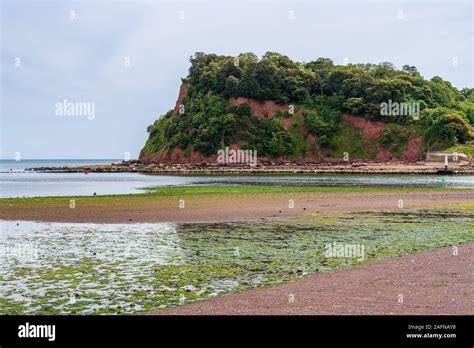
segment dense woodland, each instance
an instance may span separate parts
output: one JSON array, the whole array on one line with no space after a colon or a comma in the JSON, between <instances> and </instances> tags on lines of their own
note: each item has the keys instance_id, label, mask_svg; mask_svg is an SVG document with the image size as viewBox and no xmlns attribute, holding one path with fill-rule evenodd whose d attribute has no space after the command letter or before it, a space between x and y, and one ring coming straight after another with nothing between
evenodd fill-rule
<instances>
[{"instance_id":1,"label":"dense woodland","mask_svg":"<svg viewBox=\"0 0 474 348\"><path fill-rule=\"evenodd\" d=\"M180 147L188 156L191 150L198 151L204 155L215 154L218 149L233 143L240 143L242 148L256 149L260 156L286 156L297 158L307 154L307 136L312 133L326 156L339 156L344 147L370 157L356 140L350 139L355 133L341 122L341 115L345 113L387 123L379 145L385 146L394 153L400 153L408 139L406 128L423 137L423 149L438 150L466 143L473 138L474 110L474 89L465 88L460 91L438 76L426 81L414 66L405 65L399 70L392 63L335 65L331 59L322 58L306 63L294 62L286 56L268 51L260 60L254 53L243 53L236 57L197 53L190 58L189 75L182 81L191 84L184 101L184 113L177 113L172 110L158 118L148 129L150 136L144 150L147 155ZM271 100L279 104L294 105L300 118L288 112L279 112L270 119L254 117L248 105L232 106L227 101L232 97L245 97L260 100ZM390 101L402 103L419 103L420 113L418 120L405 115L395 116L381 116L381 103ZM285 130L281 123L284 117L292 117L292 128Z\"/></svg>"}]
</instances>

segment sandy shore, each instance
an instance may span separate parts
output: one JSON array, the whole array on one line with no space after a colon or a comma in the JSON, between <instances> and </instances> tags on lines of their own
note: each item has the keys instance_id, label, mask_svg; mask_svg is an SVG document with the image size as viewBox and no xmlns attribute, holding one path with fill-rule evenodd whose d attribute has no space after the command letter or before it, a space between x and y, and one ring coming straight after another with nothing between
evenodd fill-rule
<instances>
[{"instance_id":1,"label":"sandy shore","mask_svg":"<svg viewBox=\"0 0 474 348\"><path fill-rule=\"evenodd\" d=\"M454 256L451 247L417 254L398 257L341 270L309 276L286 284L252 290L170 309L155 311L149 314L347 314L472 314L474 310L474 278L472 272L474 260L474 243L459 246L459 255ZM190 194L185 196L156 194L92 197L75 197L75 208L70 207L70 198L0 199L0 219L58 222L126 223L145 222L216 222L264 219L285 219L318 213L327 214L350 212L398 210L410 210L422 208L441 208L458 204L471 204L474 200L474 190L396 189L371 190L366 187L343 193L311 192L275 192ZM294 201L294 208L289 208L289 200ZM184 200L184 208L180 208L180 200ZM399 209L400 199L404 207ZM399 303L401 294L404 302Z\"/></svg>"},{"instance_id":2,"label":"sandy shore","mask_svg":"<svg viewBox=\"0 0 474 348\"><path fill-rule=\"evenodd\" d=\"M474 243L459 246L458 255L453 255L453 247L448 247L426 252L398 257L331 272L313 275L285 284L251 290L241 293L231 294L210 300L198 302L170 309L154 311L147 314L168 315L321 315L421 314L425 315L450 314L461 314L472 315L474 311L474 277L472 272L474 261Z\"/></svg>"},{"instance_id":3,"label":"sandy shore","mask_svg":"<svg viewBox=\"0 0 474 348\"><path fill-rule=\"evenodd\" d=\"M125 198L115 198L99 199L75 197L75 208L70 208L70 199L21 201L0 202L0 219L60 222L128 223L139 222L205 222L238 221L261 219L289 218L317 212L345 212L378 211L399 209L399 201L403 200L403 209L438 207L460 203L468 203L474 201L474 191L443 191L423 192L403 193L365 193L363 188L360 193L317 193L313 192L303 193L259 193L198 195L162 197L154 195L137 196L131 195ZM184 208L179 207L181 198L184 200ZM289 208L290 199L294 202L294 208Z\"/></svg>"}]
</instances>

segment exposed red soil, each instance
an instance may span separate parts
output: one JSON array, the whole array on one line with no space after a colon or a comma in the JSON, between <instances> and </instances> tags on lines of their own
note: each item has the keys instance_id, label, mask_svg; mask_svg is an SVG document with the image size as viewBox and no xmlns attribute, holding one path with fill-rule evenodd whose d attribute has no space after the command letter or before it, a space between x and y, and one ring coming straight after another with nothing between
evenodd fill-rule
<instances>
[{"instance_id":1,"label":"exposed red soil","mask_svg":"<svg viewBox=\"0 0 474 348\"><path fill-rule=\"evenodd\" d=\"M173 163L216 163L217 161L218 155L216 154L208 156L204 156L199 152L191 150L189 157L185 157L184 152L181 148L174 148L170 156L167 155L167 151L163 150L159 155L150 159L151 162L168 163L166 162ZM240 148L240 144L230 144L228 149L239 150Z\"/></svg>"},{"instance_id":2,"label":"exposed red soil","mask_svg":"<svg viewBox=\"0 0 474 348\"><path fill-rule=\"evenodd\" d=\"M204 156L199 152L191 150L189 157L185 157L182 148L174 148L170 157L167 156L166 150L162 151L157 162L163 163L167 162L176 163L200 163L204 162L209 163L215 163L217 160L217 155Z\"/></svg>"},{"instance_id":3,"label":"exposed red soil","mask_svg":"<svg viewBox=\"0 0 474 348\"><path fill-rule=\"evenodd\" d=\"M190 84L185 82L180 86L180 88L178 97L173 113L175 115L177 114L179 110L179 106L183 104L184 98L185 98L190 87Z\"/></svg>"},{"instance_id":4,"label":"exposed red soil","mask_svg":"<svg viewBox=\"0 0 474 348\"><path fill-rule=\"evenodd\" d=\"M385 123L372 121L350 115L344 114L342 119L352 124L356 127L361 130L363 140L368 141L378 139L382 135L385 128ZM409 139L406 149L400 158L402 160L412 162L420 159L422 152L421 146L422 138L418 136L414 136ZM375 160L388 161L396 159L396 156L389 151L384 149L380 149L377 154Z\"/></svg>"},{"instance_id":5,"label":"exposed red soil","mask_svg":"<svg viewBox=\"0 0 474 348\"><path fill-rule=\"evenodd\" d=\"M282 125L285 130L287 130L291 127L292 123L292 119L291 118L283 117L282 120Z\"/></svg>"},{"instance_id":6,"label":"exposed red soil","mask_svg":"<svg viewBox=\"0 0 474 348\"><path fill-rule=\"evenodd\" d=\"M474 243L458 246L458 255L454 255L452 246L426 252L398 257L326 273L322 273L306 277L286 284L250 290L242 293L231 294L210 300L198 302L169 309L159 310L148 313L158 315L375 315L403 314L436 315L455 315L459 314L470 315L474 314L474 277L472 271L474 260Z\"/></svg>"},{"instance_id":7,"label":"exposed red soil","mask_svg":"<svg viewBox=\"0 0 474 348\"><path fill-rule=\"evenodd\" d=\"M396 158L391 152L385 149L380 149L382 150L379 150L375 158L375 160L382 161L388 161L392 160Z\"/></svg>"},{"instance_id":8,"label":"exposed red soil","mask_svg":"<svg viewBox=\"0 0 474 348\"><path fill-rule=\"evenodd\" d=\"M308 134L307 140L309 144L317 146L315 145L317 145L316 136L310 133L311 134Z\"/></svg>"},{"instance_id":9,"label":"exposed red soil","mask_svg":"<svg viewBox=\"0 0 474 348\"><path fill-rule=\"evenodd\" d=\"M217 155L207 156L209 157L204 156L199 152L192 150L191 149L191 153L190 158L186 159L185 159L183 155L180 160L182 164L186 160L187 160L192 163L212 162L216 162Z\"/></svg>"},{"instance_id":10,"label":"exposed red soil","mask_svg":"<svg viewBox=\"0 0 474 348\"><path fill-rule=\"evenodd\" d=\"M378 139L382 135L385 128L385 124L381 122L377 122L354 116L345 114L341 116L343 120L350 123L361 131L361 135L364 142L368 143L369 141ZM381 161L385 162L390 161L397 158L391 152L383 148L379 148L375 157L375 161ZM367 151L370 152L374 149L368 147Z\"/></svg>"},{"instance_id":11,"label":"exposed red soil","mask_svg":"<svg viewBox=\"0 0 474 348\"><path fill-rule=\"evenodd\" d=\"M385 128L385 124L381 122L377 122L368 120L363 118L357 117L350 115L345 114L341 116L343 120L349 122L361 130L361 133L364 140L369 140L378 139L382 134Z\"/></svg>"},{"instance_id":12,"label":"exposed red soil","mask_svg":"<svg viewBox=\"0 0 474 348\"><path fill-rule=\"evenodd\" d=\"M421 143L422 143L422 139L420 136L416 136L409 139L406 150L404 152L401 157L402 160L409 161L414 161L419 160L422 154Z\"/></svg>"},{"instance_id":13,"label":"exposed red soil","mask_svg":"<svg viewBox=\"0 0 474 348\"><path fill-rule=\"evenodd\" d=\"M173 161L178 161L184 158L183 152L181 148L174 148L172 152L170 160L171 159Z\"/></svg>"},{"instance_id":14,"label":"exposed red soil","mask_svg":"<svg viewBox=\"0 0 474 348\"><path fill-rule=\"evenodd\" d=\"M262 101L249 98L240 97L236 98L229 98L229 104L232 105L237 106L241 104L246 103L250 106L254 116L266 118L272 118L277 111L286 112L288 111L288 105L284 104L277 104L270 100L266 100Z\"/></svg>"}]
</instances>

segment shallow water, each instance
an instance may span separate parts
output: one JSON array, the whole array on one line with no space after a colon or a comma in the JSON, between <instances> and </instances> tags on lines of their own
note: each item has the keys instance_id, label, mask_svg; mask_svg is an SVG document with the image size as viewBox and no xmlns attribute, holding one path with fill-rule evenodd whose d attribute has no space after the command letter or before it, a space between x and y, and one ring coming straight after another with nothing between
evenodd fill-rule
<instances>
[{"instance_id":1,"label":"shallow water","mask_svg":"<svg viewBox=\"0 0 474 348\"><path fill-rule=\"evenodd\" d=\"M387 257L474 241L474 217L471 213L453 212L420 211L413 213L357 214L326 217L317 215L296 221L199 224L105 224L43 223L19 221L1 221L0 248L0 314L69 314L132 313L177 305L255 287L283 282L306 275ZM328 254L328 248L333 245L358 246L358 254Z\"/></svg>"},{"instance_id":2,"label":"shallow water","mask_svg":"<svg viewBox=\"0 0 474 348\"><path fill-rule=\"evenodd\" d=\"M80 196L118 194L141 193L146 192L143 188L150 187L192 185L232 185L311 186L394 186L423 187L474 188L474 176L399 175L300 175L296 176L282 175L222 176L182 176L160 175L147 175L136 173L42 173L25 171L26 168L37 167L46 167L77 166L89 164L105 164L121 161L117 160L24 160L20 161L6 160L0 160L0 197L70 196Z\"/></svg>"},{"instance_id":3,"label":"shallow water","mask_svg":"<svg viewBox=\"0 0 474 348\"><path fill-rule=\"evenodd\" d=\"M468 188L474 188L474 176L439 176L419 175L415 176L405 175L394 176L384 175L328 175L284 176L261 175L247 176L206 176L183 176L147 175L136 173L67 173L5 172L0 174L0 197L68 196L117 194L140 193L146 192L143 188L148 187L195 185L259 185L282 186L340 186L359 187L376 186Z\"/></svg>"}]
</instances>

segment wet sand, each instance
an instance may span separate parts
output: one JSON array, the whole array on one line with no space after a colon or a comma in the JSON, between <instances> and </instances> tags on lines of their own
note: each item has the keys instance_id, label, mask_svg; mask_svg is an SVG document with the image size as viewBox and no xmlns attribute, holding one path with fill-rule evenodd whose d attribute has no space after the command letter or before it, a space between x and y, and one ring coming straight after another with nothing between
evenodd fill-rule
<instances>
[{"instance_id":1,"label":"wet sand","mask_svg":"<svg viewBox=\"0 0 474 348\"><path fill-rule=\"evenodd\" d=\"M426 252L398 257L326 273L322 273L310 276L285 284L250 290L245 292L226 295L219 298L198 302L169 309L154 311L146 314L165 315L389 315L418 314L428 315L449 314L454 315L461 314L472 315L474 311L474 243L459 246L457 255L453 255L453 246Z\"/></svg>"},{"instance_id":2,"label":"wet sand","mask_svg":"<svg viewBox=\"0 0 474 348\"><path fill-rule=\"evenodd\" d=\"M433 208L474 201L474 191L442 191L407 193L365 193L362 188L360 193L259 193L191 195L185 197L173 196L160 197L155 195L136 197L131 195L126 198L88 199L75 198L75 208L70 208L70 199L64 199L45 201L0 202L0 219L57 222L127 223L142 222L174 222L178 223L195 222L210 222L241 221L257 219L273 219L297 217L317 212L326 213L346 212L379 211L401 209ZM294 208L288 207L291 199L294 203ZM400 199L403 201L403 208L399 208ZM184 207L180 209L180 203L184 203Z\"/></svg>"},{"instance_id":3,"label":"wet sand","mask_svg":"<svg viewBox=\"0 0 474 348\"><path fill-rule=\"evenodd\" d=\"M474 310L474 277L472 272L474 261L474 243L459 246L459 255L453 256L452 247L375 262L342 270L309 276L286 284L257 289L165 310L154 311L150 314L362 314L472 314ZM441 208L458 204L472 203L474 199L474 190L456 190L398 193L366 192L362 188L360 193L322 193L318 192L219 194L190 195L185 197L148 195L119 197L75 198L75 208L70 208L70 198L47 200L6 200L0 203L0 219L60 222L127 223L142 222L170 222L183 223L237 221L260 219L285 219L318 213L327 214L351 212L397 210L410 210L422 208ZM290 199L294 202L294 209L289 208ZM184 208L179 208L181 199L184 199ZM403 208L399 208L400 200L404 201Z\"/></svg>"}]
</instances>

